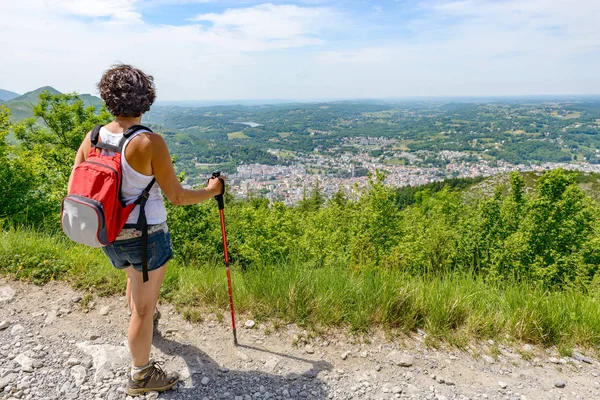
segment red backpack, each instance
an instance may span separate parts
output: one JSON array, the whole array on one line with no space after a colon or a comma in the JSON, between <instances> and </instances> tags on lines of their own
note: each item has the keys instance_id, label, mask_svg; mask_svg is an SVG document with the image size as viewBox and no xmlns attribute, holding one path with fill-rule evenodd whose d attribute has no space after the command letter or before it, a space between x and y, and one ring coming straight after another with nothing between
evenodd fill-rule
<instances>
[{"instance_id":1,"label":"red backpack","mask_svg":"<svg viewBox=\"0 0 600 400\"><path fill-rule=\"evenodd\" d=\"M142 260L143 282L148 281L147 260L147 240L148 236L147 221L145 213L145 204L155 180L154 178L142 192L136 201L128 205L124 203L121 197L122 173L122 150L126 140L140 130L153 131L141 125L134 125L127 130L117 146L107 144L98 141L101 124L92 129L91 138L91 145L87 160L78 165L74 170L69 194L62 200L61 226L66 235L74 241L93 247L101 247L106 246L114 242L135 206L140 204L140 211L136 228L142 232ZM113 154L102 154L101 149L111 151Z\"/></svg>"}]
</instances>

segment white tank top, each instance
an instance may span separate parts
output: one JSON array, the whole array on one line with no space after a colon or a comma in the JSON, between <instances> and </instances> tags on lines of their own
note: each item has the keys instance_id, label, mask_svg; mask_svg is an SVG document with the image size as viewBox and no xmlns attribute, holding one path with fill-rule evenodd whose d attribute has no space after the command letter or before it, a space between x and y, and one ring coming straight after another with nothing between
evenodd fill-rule
<instances>
[{"instance_id":1,"label":"white tank top","mask_svg":"<svg viewBox=\"0 0 600 400\"><path fill-rule=\"evenodd\" d=\"M153 176L148 176L140 173L132 168L127 161L125 155L126 148L132 138L143 132L148 132L144 130L140 130L125 141L122 151L122 178L121 195L126 204L132 204L140 195L153 178ZM146 203L145 210L148 224L151 225L163 223L167 220L167 214L161 190L156 181L150 191L148 199ZM100 141L109 144L117 146L123 137L122 133L117 134L110 132L103 126L100 130ZM131 213L126 223L131 224L137 223L139 212L139 205L137 205ZM107 152L105 149L101 151Z\"/></svg>"}]
</instances>

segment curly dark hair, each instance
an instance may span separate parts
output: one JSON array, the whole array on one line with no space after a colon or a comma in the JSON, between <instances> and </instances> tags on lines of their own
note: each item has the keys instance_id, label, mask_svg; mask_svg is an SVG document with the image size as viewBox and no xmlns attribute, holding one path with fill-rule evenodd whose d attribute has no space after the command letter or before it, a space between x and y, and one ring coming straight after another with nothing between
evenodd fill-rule
<instances>
[{"instance_id":1,"label":"curly dark hair","mask_svg":"<svg viewBox=\"0 0 600 400\"><path fill-rule=\"evenodd\" d=\"M155 100L156 96L155 86L153 81L153 77L130 65L122 64L117 64L105 72L98 84L100 95L104 101L108 110L116 117L137 117L148 111Z\"/></svg>"}]
</instances>

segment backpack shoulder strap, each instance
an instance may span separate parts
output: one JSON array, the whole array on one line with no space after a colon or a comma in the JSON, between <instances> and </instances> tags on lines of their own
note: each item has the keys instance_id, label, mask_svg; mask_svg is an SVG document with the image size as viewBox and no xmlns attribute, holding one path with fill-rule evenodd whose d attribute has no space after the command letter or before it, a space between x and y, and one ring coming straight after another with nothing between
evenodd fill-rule
<instances>
[{"instance_id":1,"label":"backpack shoulder strap","mask_svg":"<svg viewBox=\"0 0 600 400\"><path fill-rule=\"evenodd\" d=\"M99 142L99 135L100 131L103 126L104 125L96 125L93 129L90 137L91 143L91 147L94 148L98 148L115 152L121 152L120 146L116 146L101 142Z\"/></svg>"},{"instance_id":2,"label":"backpack shoulder strap","mask_svg":"<svg viewBox=\"0 0 600 400\"><path fill-rule=\"evenodd\" d=\"M90 138L92 147L96 147L98 143L100 129L101 129L103 125L96 125L92 130Z\"/></svg>"},{"instance_id":3,"label":"backpack shoulder strap","mask_svg":"<svg viewBox=\"0 0 600 400\"><path fill-rule=\"evenodd\" d=\"M142 232L141 240L142 254L142 269L143 281L144 283L148 281L148 262L147 257L148 235L148 227L147 220L145 212L145 206L149 196L150 191L155 182L155 178L153 178L135 202L135 204L139 204L140 206L139 214L137 224L137 230Z\"/></svg>"},{"instance_id":4,"label":"backpack shoulder strap","mask_svg":"<svg viewBox=\"0 0 600 400\"><path fill-rule=\"evenodd\" d=\"M123 135L123 137L119 143L119 149L122 149L126 141L139 131L147 131L152 133L153 131L145 126L141 125L134 125L127 129L127 130Z\"/></svg>"}]
</instances>

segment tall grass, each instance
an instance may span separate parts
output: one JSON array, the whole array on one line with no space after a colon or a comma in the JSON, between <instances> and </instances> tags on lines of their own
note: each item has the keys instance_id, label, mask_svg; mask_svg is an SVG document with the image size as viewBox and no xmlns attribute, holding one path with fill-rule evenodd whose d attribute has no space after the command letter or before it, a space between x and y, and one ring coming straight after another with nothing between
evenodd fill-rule
<instances>
[{"instance_id":1,"label":"tall grass","mask_svg":"<svg viewBox=\"0 0 600 400\"><path fill-rule=\"evenodd\" d=\"M430 338L460 343L472 338L510 339L548 346L598 346L600 342L600 295L593 290L586 293L573 290L546 292L522 282L489 283L478 277L463 273L450 273L439 276L412 276L393 269L369 268L359 271L339 265L319 268L312 268L297 262L292 264L255 266L243 272L233 267L234 298L237 310L259 320L275 319L285 323L291 322L309 326L339 326L363 333L375 326L394 332L407 332L424 328ZM70 282L74 287L105 295L125 292L125 275L113 268L100 250L75 245L59 236L27 230L12 230L0 234L0 273L13 279L28 280L40 285L52 279ZM206 265L184 265L176 260L169 264L161 294L162 300L171 302L181 309L198 315L215 310L227 310L228 300L224 269L221 263Z\"/></svg>"}]
</instances>

